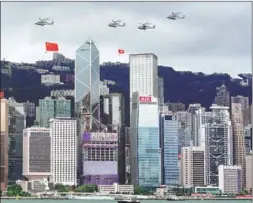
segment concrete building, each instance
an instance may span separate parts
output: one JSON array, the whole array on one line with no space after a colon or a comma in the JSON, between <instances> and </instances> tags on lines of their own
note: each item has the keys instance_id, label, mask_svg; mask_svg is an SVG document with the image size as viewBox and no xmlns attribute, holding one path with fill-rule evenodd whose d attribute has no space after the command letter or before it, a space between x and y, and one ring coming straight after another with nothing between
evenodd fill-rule
<instances>
[{"instance_id":1,"label":"concrete building","mask_svg":"<svg viewBox=\"0 0 253 203\"><path fill-rule=\"evenodd\" d=\"M170 186L175 186L179 184L179 177L178 156L178 150L179 152L178 146L179 124L177 117L171 114L165 115L167 114L162 114L160 120L161 118L160 125L160 130L161 150L162 180L162 184Z\"/></svg>"},{"instance_id":2,"label":"concrete building","mask_svg":"<svg viewBox=\"0 0 253 203\"><path fill-rule=\"evenodd\" d=\"M157 56L151 53L147 53L149 54L130 54L129 58L130 64L130 116L131 114L131 106L132 96L134 92L139 92L140 95L144 95L151 96L158 98L159 97L158 88L158 60Z\"/></svg>"},{"instance_id":3,"label":"concrete building","mask_svg":"<svg viewBox=\"0 0 253 203\"><path fill-rule=\"evenodd\" d=\"M77 128L76 130L77 123L75 119L67 118L56 118L54 119L50 119L50 125L51 147L51 175L50 182L57 184L57 183L67 185L77 185Z\"/></svg>"},{"instance_id":4,"label":"concrete building","mask_svg":"<svg viewBox=\"0 0 253 203\"><path fill-rule=\"evenodd\" d=\"M242 183L242 168L243 167L234 165L235 166L228 166L220 165L219 168L219 187L222 192L222 193L229 194L237 194L242 191L243 188Z\"/></svg>"},{"instance_id":5,"label":"concrete building","mask_svg":"<svg viewBox=\"0 0 253 203\"><path fill-rule=\"evenodd\" d=\"M26 128L26 117L23 103L19 103L15 101L13 97L9 98L9 146L8 169L8 183L10 184L15 183L17 179L22 179L22 175L23 149L23 129Z\"/></svg>"},{"instance_id":6,"label":"concrete building","mask_svg":"<svg viewBox=\"0 0 253 203\"><path fill-rule=\"evenodd\" d=\"M181 179L181 185L185 187L189 187L204 186L205 184L204 178L205 176L205 168L204 164L205 162L204 153L204 149L200 147L196 147L190 146L192 147L183 147L181 151L181 169L180 173Z\"/></svg>"},{"instance_id":7,"label":"concrete building","mask_svg":"<svg viewBox=\"0 0 253 203\"><path fill-rule=\"evenodd\" d=\"M242 172L243 180L242 178L243 187L247 186L246 185L246 181L245 172L246 168L245 163L245 155L246 157L245 148L245 141L244 132L243 113L243 107L241 103L232 103L231 106L232 121L233 131L234 152L234 164L240 166L242 166Z\"/></svg>"},{"instance_id":8,"label":"concrete building","mask_svg":"<svg viewBox=\"0 0 253 203\"><path fill-rule=\"evenodd\" d=\"M8 182L8 134L9 128L8 130L9 116L9 107L8 100L4 99L6 98L1 98L1 106L0 104L1 109L0 114L1 112L0 124L1 130L0 128L1 138L1 160L0 171L1 175L0 177L1 187L1 191L5 191L7 190Z\"/></svg>"},{"instance_id":9,"label":"concrete building","mask_svg":"<svg viewBox=\"0 0 253 203\"><path fill-rule=\"evenodd\" d=\"M60 75L50 74L46 74L48 75L41 75L41 84L50 85L56 84L60 84Z\"/></svg>"},{"instance_id":10,"label":"concrete building","mask_svg":"<svg viewBox=\"0 0 253 203\"><path fill-rule=\"evenodd\" d=\"M118 133L91 132L87 132L83 134L82 142L83 166L82 183L85 184L107 185L111 185L118 182Z\"/></svg>"},{"instance_id":11,"label":"concrete building","mask_svg":"<svg viewBox=\"0 0 253 203\"><path fill-rule=\"evenodd\" d=\"M247 156L246 154L246 190L249 190L247 191L252 192L252 176L253 172L252 167L252 154L248 154Z\"/></svg>"},{"instance_id":12,"label":"concrete building","mask_svg":"<svg viewBox=\"0 0 253 203\"><path fill-rule=\"evenodd\" d=\"M138 91L133 94L132 106L131 129L130 144L131 180L131 184L149 188L155 188L161 185L161 151L160 144L159 121L159 112L158 99L154 97L150 96L139 96Z\"/></svg>"},{"instance_id":13,"label":"concrete building","mask_svg":"<svg viewBox=\"0 0 253 203\"><path fill-rule=\"evenodd\" d=\"M29 180L42 180L45 178L49 178L51 173L51 144L50 129L46 128L36 127L30 127L32 128L27 128L23 130L23 176L24 176Z\"/></svg>"},{"instance_id":14,"label":"concrete building","mask_svg":"<svg viewBox=\"0 0 253 203\"><path fill-rule=\"evenodd\" d=\"M48 128L49 126L49 121L51 118L62 117L66 117L70 118L71 116L71 100L67 100L66 98L62 97L61 97L57 99L53 99L49 97L45 97L44 99L39 100L39 123L41 127L45 127Z\"/></svg>"}]
</instances>

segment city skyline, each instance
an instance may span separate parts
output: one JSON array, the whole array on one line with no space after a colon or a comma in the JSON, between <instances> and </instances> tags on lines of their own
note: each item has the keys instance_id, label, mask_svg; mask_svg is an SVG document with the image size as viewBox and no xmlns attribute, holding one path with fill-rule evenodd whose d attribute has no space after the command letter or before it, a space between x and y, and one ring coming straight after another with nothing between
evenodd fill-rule
<instances>
[{"instance_id":1,"label":"city skyline","mask_svg":"<svg viewBox=\"0 0 253 203\"><path fill-rule=\"evenodd\" d=\"M112 61L128 62L128 54L152 52L156 54L159 59L159 65L171 66L176 70L210 73L217 72L225 72L234 76L239 73L238 69L230 67L240 67L240 72L250 72L251 63L250 50L251 31L250 26L250 7L247 3L227 2L194 2L184 3L180 2L148 3L124 3L108 2L92 3L76 2L70 4L66 2L48 3L50 2L22 3L9 3L5 2L1 7L3 48L2 57L7 60L19 62L23 61L32 62L45 59L52 58L51 54L45 54L44 45L44 41L53 41L59 43L60 51L67 57L74 59L74 52L80 44L90 37L95 41L100 51L101 58L101 62ZM48 17L55 21L55 25L42 28L44 32L34 24L39 17L43 18ZM171 21L165 18L172 12L178 12L183 12L186 16L185 20ZM144 31L137 29L138 23L148 21L156 25L156 29ZM126 21L126 27L122 28L109 28L107 25L113 20L120 20ZM33 6L33 11L27 14L21 10ZM126 54L119 56L117 52L119 48L125 50ZM18 18L9 15L14 12L17 14ZM135 38L129 39L129 35L134 33ZM120 12L117 10L120 6L125 12ZM21 33L17 36L11 33ZM71 14L71 10L75 10L75 13ZM104 30L100 33L96 30ZM96 13L100 13L99 17ZM71 30L71 34L67 33Z\"/></svg>"}]
</instances>

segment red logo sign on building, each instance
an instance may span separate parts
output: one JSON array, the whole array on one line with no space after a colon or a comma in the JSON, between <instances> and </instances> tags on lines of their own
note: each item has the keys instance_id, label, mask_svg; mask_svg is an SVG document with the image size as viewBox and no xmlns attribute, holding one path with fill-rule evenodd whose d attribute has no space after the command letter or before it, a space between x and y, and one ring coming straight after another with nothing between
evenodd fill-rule
<instances>
[{"instance_id":1,"label":"red logo sign on building","mask_svg":"<svg viewBox=\"0 0 253 203\"><path fill-rule=\"evenodd\" d=\"M140 102L152 102L152 97L150 96L140 96L139 98Z\"/></svg>"},{"instance_id":2,"label":"red logo sign on building","mask_svg":"<svg viewBox=\"0 0 253 203\"><path fill-rule=\"evenodd\" d=\"M2 91L0 91L0 99L3 99L4 97L4 92Z\"/></svg>"}]
</instances>

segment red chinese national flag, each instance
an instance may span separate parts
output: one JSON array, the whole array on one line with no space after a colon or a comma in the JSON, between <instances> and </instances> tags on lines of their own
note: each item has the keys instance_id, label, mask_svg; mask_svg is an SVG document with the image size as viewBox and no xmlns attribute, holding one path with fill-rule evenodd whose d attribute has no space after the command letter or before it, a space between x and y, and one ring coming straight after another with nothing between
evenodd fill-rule
<instances>
[{"instance_id":1,"label":"red chinese national flag","mask_svg":"<svg viewBox=\"0 0 253 203\"><path fill-rule=\"evenodd\" d=\"M124 54L126 52L122 49L118 49L118 54Z\"/></svg>"},{"instance_id":2,"label":"red chinese national flag","mask_svg":"<svg viewBox=\"0 0 253 203\"><path fill-rule=\"evenodd\" d=\"M59 51L59 48L57 43L46 42L45 44L46 46L46 51Z\"/></svg>"}]
</instances>

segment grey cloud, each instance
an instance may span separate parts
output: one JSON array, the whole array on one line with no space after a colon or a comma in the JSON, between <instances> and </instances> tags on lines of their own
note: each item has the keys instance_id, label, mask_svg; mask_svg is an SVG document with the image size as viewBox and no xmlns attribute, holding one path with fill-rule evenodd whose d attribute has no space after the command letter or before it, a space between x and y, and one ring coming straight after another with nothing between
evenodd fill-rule
<instances>
[{"instance_id":1,"label":"grey cloud","mask_svg":"<svg viewBox=\"0 0 253 203\"><path fill-rule=\"evenodd\" d=\"M215 68L211 71L222 71L232 72L228 67L232 67L235 62L223 60L230 57L237 60L236 65L240 60L244 67L239 69L249 73L251 56L251 10L250 3L242 2L146 2L94 2L90 3L84 2L27 2L23 3L12 2L2 3L1 14L2 38L7 39L14 38L21 38L22 33L28 33L27 29L37 29L38 34L33 33L39 42L45 39L53 39L61 44L69 54L69 50L74 50L85 40L89 37L93 38L97 45L107 52L112 49L123 48L129 53L150 52L154 52L159 58L160 62L173 65L171 61L175 64L180 64L180 66L193 71L204 71L203 62L199 63L189 59L197 59L202 57L203 61L210 64L215 63ZM33 26L38 17L51 17L55 22L55 26L44 28L44 34L38 29ZM154 30L141 31L136 29L138 22L148 21L153 23L158 27ZM173 11L183 12L187 17L185 20L173 21L169 21L166 17ZM127 22L127 27L114 29L107 26L112 19L121 19ZM114 54L104 53L105 56ZM20 36L14 36L18 32ZM180 63L172 59L180 60ZM221 61L219 68L218 61Z\"/></svg>"}]
</instances>

